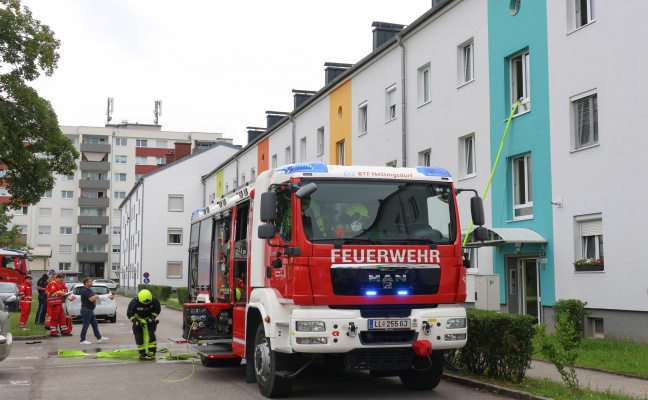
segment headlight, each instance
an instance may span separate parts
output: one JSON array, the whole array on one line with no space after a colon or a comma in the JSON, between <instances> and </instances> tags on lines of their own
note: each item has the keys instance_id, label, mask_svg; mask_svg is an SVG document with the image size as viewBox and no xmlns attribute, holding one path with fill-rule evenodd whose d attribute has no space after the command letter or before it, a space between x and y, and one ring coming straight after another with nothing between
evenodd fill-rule
<instances>
[{"instance_id":1,"label":"headlight","mask_svg":"<svg viewBox=\"0 0 648 400\"><path fill-rule=\"evenodd\" d=\"M296 331L301 332L322 332L326 331L325 323L322 321L296 321Z\"/></svg>"},{"instance_id":2,"label":"headlight","mask_svg":"<svg viewBox=\"0 0 648 400\"><path fill-rule=\"evenodd\" d=\"M445 341L461 341L466 340L466 334L446 334L445 337Z\"/></svg>"},{"instance_id":3,"label":"headlight","mask_svg":"<svg viewBox=\"0 0 648 400\"><path fill-rule=\"evenodd\" d=\"M325 337L306 337L302 338L296 338L296 344L308 345L311 344L327 344L327 338Z\"/></svg>"},{"instance_id":4,"label":"headlight","mask_svg":"<svg viewBox=\"0 0 648 400\"><path fill-rule=\"evenodd\" d=\"M15 295L14 296L10 296L7 300L7 302L12 302L16 300L18 298Z\"/></svg>"},{"instance_id":5,"label":"headlight","mask_svg":"<svg viewBox=\"0 0 648 400\"><path fill-rule=\"evenodd\" d=\"M446 328L449 329L455 329L466 328L467 323L467 319L465 318L451 318L447 320L446 324Z\"/></svg>"}]
</instances>

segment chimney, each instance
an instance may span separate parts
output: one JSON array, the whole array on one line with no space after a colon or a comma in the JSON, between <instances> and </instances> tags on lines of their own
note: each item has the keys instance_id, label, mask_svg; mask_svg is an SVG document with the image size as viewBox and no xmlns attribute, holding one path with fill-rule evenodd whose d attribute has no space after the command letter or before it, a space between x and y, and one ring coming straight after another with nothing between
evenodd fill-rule
<instances>
[{"instance_id":1,"label":"chimney","mask_svg":"<svg viewBox=\"0 0 648 400\"><path fill-rule=\"evenodd\" d=\"M375 21L372 23L373 31L373 51L375 51L382 46L382 45L393 37L405 27L404 25Z\"/></svg>"},{"instance_id":2,"label":"chimney","mask_svg":"<svg viewBox=\"0 0 648 400\"><path fill-rule=\"evenodd\" d=\"M191 143L181 142L176 142L174 143L175 149L175 160L179 160L191 154Z\"/></svg>"},{"instance_id":3,"label":"chimney","mask_svg":"<svg viewBox=\"0 0 648 400\"><path fill-rule=\"evenodd\" d=\"M325 62L325 85L329 84L332 81L347 70L353 65L351 64L337 63L329 62Z\"/></svg>"},{"instance_id":4,"label":"chimney","mask_svg":"<svg viewBox=\"0 0 648 400\"><path fill-rule=\"evenodd\" d=\"M268 130L285 118L288 114L287 112L271 111L266 111L267 127Z\"/></svg>"},{"instance_id":5,"label":"chimney","mask_svg":"<svg viewBox=\"0 0 648 400\"><path fill-rule=\"evenodd\" d=\"M252 127L246 127L248 136L248 144L250 143L265 132L266 128Z\"/></svg>"},{"instance_id":6,"label":"chimney","mask_svg":"<svg viewBox=\"0 0 648 400\"><path fill-rule=\"evenodd\" d=\"M296 109L302 104L315 94L317 92L313 91L299 90L293 89L292 91L294 94L294 109Z\"/></svg>"},{"instance_id":7,"label":"chimney","mask_svg":"<svg viewBox=\"0 0 648 400\"><path fill-rule=\"evenodd\" d=\"M175 153L173 150L169 150L165 155L166 161L166 165L170 164L175 161Z\"/></svg>"}]
</instances>

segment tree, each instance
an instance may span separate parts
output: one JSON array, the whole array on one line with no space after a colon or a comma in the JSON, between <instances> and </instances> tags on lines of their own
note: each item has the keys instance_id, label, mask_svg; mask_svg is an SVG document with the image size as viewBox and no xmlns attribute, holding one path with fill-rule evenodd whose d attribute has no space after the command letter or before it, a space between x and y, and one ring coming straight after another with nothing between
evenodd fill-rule
<instances>
[{"instance_id":1,"label":"tree","mask_svg":"<svg viewBox=\"0 0 648 400\"><path fill-rule=\"evenodd\" d=\"M64 136L59 127L57 116L49 102L41 97L28 83L35 80L43 73L47 76L51 76L56 68L59 56L60 41L54 37L54 32L33 17L31 12L27 7L21 6L20 0L0 0L0 176L4 181L11 196L9 202L0 208L0 213L23 206L38 203L45 192L53 189L55 182L52 172L59 174L70 175L77 169L75 160L80 156L71 141ZM0 218L0 225L6 228L6 219L4 224Z\"/></svg>"}]
</instances>

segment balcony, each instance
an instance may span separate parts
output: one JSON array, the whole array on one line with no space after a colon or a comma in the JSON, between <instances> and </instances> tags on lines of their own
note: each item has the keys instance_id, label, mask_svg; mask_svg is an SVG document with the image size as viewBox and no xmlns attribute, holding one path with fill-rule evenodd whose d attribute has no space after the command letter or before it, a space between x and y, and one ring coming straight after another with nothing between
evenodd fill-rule
<instances>
[{"instance_id":1,"label":"balcony","mask_svg":"<svg viewBox=\"0 0 648 400\"><path fill-rule=\"evenodd\" d=\"M81 225L108 225L109 223L109 217L107 216L79 216L78 219L78 224Z\"/></svg>"},{"instance_id":2,"label":"balcony","mask_svg":"<svg viewBox=\"0 0 648 400\"><path fill-rule=\"evenodd\" d=\"M79 188L84 189L109 189L110 187L110 181L105 179L101 180L84 179L80 179L82 180L79 180Z\"/></svg>"},{"instance_id":3,"label":"balcony","mask_svg":"<svg viewBox=\"0 0 648 400\"><path fill-rule=\"evenodd\" d=\"M110 163L106 161L96 161L98 162L90 161L82 161L81 160L79 170L83 171L81 176L83 176L83 172L90 171L106 171L110 170Z\"/></svg>"},{"instance_id":4,"label":"balcony","mask_svg":"<svg viewBox=\"0 0 648 400\"><path fill-rule=\"evenodd\" d=\"M104 244L108 243L108 234L98 234L78 233L77 236L77 242L85 244Z\"/></svg>"},{"instance_id":5,"label":"balcony","mask_svg":"<svg viewBox=\"0 0 648 400\"><path fill-rule=\"evenodd\" d=\"M77 261L82 262L104 262L108 261L108 253L106 252L78 252L77 255Z\"/></svg>"},{"instance_id":6,"label":"balcony","mask_svg":"<svg viewBox=\"0 0 648 400\"><path fill-rule=\"evenodd\" d=\"M106 197L98 198L90 198L80 197L79 200L79 206L84 206L95 207L99 208L102 207L108 207L110 203L110 199Z\"/></svg>"},{"instance_id":7,"label":"balcony","mask_svg":"<svg viewBox=\"0 0 648 400\"><path fill-rule=\"evenodd\" d=\"M111 148L110 144L88 143L81 143L80 146L80 151L83 152L107 153L110 153L111 149Z\"/></svg>"}]
</instances>

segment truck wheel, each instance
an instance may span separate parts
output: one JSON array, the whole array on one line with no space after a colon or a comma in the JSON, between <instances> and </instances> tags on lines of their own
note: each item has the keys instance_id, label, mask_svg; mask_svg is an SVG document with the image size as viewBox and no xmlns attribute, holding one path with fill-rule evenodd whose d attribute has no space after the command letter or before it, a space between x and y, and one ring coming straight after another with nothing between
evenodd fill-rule
<instances>
[{"instance_id":1,"label":"truck wheel","mask_svg":"<svg viewBox=\"0 0 648 400\"><path fill-rule=\"evenodd\" d=\"M440 382L443 372L444 365L443 362L443 351L432 351L430 358L426 357L415 356L412 365L414 367L402 372L399 376L403 384L407 389L416 390L431 390L437 387ZM432 364L430 367L430 361Z\"/></svg>"},{"instance_id":2,"label":"truck wheel","mask_svg":"<svg viewBox=\"0 0 648 400\"><path fill-rule=\"evenodd\" d=\"M261 394L266 397L270 398L283 397L290 393L292 386L292 380L284 377L277 376L275 371L292 371L292 359L288 355L275 352L271 349L269 340L265 335L263 323L259 323L255 338L254 361L254 367L258 386Z\"/></svg>"},{"instance_id":3,"label":"truck wheel","mask_svg":"<svg viewBox=\"0 0 648 400\"><path fill-rule=\"evenodd\" d=\"M212 368L219 367L235 367L240 365L242 358L210 358L200 355L201 363L204 367Z\"/></svg>"}]
</instances>

